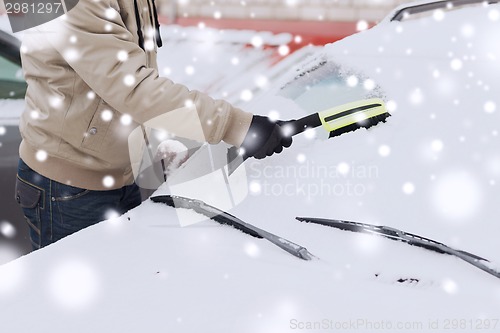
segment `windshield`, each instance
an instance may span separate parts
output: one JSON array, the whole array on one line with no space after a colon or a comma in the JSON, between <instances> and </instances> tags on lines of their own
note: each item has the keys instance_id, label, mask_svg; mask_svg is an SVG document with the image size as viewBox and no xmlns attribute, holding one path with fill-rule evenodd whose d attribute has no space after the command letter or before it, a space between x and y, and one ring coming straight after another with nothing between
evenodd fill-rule
<instances>
[{"instance_id":1,"label":"windshield","mask_svg":"<svg viewBox=\"0 0 500 333\"><path fill-rule=\"evenodd\" d=\"M333 62L322 62L319 66L312 68L301 75L301 80L294 80L290 82L280 91L280 95L288 98L292 100L305 111L312 112L320 111L331 108L334 105L339 105L358 100L376 96L380 89L377 85L374 80L366 77L361 73L354 72L343 68Z\"/></svg>"}]
</instances>

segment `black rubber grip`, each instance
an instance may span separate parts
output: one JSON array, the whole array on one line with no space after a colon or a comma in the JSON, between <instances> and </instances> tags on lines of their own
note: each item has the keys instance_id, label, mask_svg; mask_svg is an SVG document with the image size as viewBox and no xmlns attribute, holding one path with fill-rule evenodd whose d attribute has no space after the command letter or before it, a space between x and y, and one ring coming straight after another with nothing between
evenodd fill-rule
<instances>
[{"instance_id":1,"label":"black rubber grip","mask_svg":"<svg viewBox=\"0 0 500 333\"><path fill-rule=\"evenodd\" d=\"M287 135L293 136L303 132L309 128L314 128L318 127L322 125L321 120L318 113L315 113L296 120L292 120L281 123L280 126L287 128L286 131Z\"/></svg>"}]
</instances>

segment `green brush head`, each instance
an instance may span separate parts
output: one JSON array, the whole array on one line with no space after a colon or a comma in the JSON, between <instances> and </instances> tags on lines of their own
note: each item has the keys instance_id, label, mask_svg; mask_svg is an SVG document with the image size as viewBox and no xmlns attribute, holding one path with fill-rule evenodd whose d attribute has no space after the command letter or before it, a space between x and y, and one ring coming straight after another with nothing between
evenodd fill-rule
<instances>
[{"instance_id":1,"label":"green brush head","mask_svg":"<svg viewBox=\"0 0 500 333\"><path fill-rule=\"evenodd\" d=\"M367 129L371 127L376 125L381 122L385 123L388 117L391 116L387 111L385 113L368 118L358 122L352 123L348 125L339 128L332 131L330 131L329 138L335 137L345 133L352 132L358 129L363 128Z\"/></svg>"}]
</instances>

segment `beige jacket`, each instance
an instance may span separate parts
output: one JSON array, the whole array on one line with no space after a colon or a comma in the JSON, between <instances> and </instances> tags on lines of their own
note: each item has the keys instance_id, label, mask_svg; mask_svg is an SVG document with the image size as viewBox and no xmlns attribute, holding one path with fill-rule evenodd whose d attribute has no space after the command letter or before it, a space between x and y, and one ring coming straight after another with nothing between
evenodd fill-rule
<instances>
[{"instance_id":1,"label":"beige jacket","mask_svg":"<svg viewBox=\"0 0 500 333\"><path fill-rule=\"evenodd\" d=\"M224 101L214 100L202 93L190 90L165 78L159 77L156 62L156 52L157 44L155 30L157 20L152 0L80 0L76 7L64 16L25 32L22 50L23 69L28 86L26 97L26 110L21 119L20 128L23 139L20 148L20 157L32 168L39 173L56 181L91 190L104 190L118 188L132 183L133 179L128 150L127 136L138 126L158 116L176 110L181 112L187 103L194 105L203 131L205 141L212 143L223 141L237 146L241 144L250 124L252 115L237 108ZM114 177L114 186L104 187L103 179L108 176ZM124 122L124 115L133 122ZM200 136L193 134L193 140Z\"/></svg>"}]
</instances>

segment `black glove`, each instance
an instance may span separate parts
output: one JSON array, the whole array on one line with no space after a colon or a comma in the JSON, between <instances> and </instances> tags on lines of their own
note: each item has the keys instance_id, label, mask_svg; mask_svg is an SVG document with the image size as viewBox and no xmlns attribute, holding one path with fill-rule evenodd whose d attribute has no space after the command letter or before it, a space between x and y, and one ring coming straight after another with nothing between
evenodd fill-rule
<instances>
[{"instance_id":1,"label":"black glove","mask_svg":"<svg viewBox=\"0 0 500 333\"><path fill-rule=\"evenodd\" d=\"M254 156L257 159L262 159L275 153L280 153L284 147L290 147L292 140L291 136L285 136L282 129L278 124L267 117L254 115L247 134L241 146L243 149L245 158Z\"/></svg>"}]
</instances>

